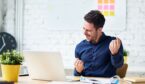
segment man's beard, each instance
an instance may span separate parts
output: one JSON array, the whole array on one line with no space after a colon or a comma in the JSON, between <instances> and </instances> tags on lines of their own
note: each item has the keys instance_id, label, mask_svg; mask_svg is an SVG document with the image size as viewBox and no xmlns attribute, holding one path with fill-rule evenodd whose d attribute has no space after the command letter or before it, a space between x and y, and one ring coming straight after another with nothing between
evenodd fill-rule
<instances>
[{"instance_id":1,"label":"man's beard","mask_svg":"<svg viewBox=\"0 0 145 84\"><path fill-rule=\"evenodd\" d=\"M90 42L93 44L99 43L95 41L97 40L92 40Z\"/></svg>"},{"instance_id":2,"label":"man's beard","mask_svg":"<svg viewBox=\"0 0 145 84\"><path fill-rule=\"evenodd\" d=\"M93 44L94 44L98 43L97 38L96 36L95 38L89 41L88 39L88 41Z\"/></svg>"}]
</instances>

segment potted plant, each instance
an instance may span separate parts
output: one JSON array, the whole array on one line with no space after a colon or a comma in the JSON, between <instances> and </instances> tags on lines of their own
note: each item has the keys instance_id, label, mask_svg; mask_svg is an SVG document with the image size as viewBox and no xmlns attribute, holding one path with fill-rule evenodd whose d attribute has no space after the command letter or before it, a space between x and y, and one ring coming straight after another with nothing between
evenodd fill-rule
<instances>
[{"instance_id":1,"label":"potted plant","mask_svg":"<svg viewBox=\"0 0 145 84\"><path fill-rule=\"evenodd\" d=\"M3 52L0 56L0 60L2 72L2 76L3 80L7 81L11 81L16 82L18 81L19 72L20 68L20 66L24 60L24 58L20 53L15 50L10 51L8 50L7 52Z\"/></svg>"},{"instance_id":2,"label":"potted plant","mask_svg":"<svg viewBox=\"0 0 145 84\"><path fill-rule=\"evenodd\" d=\"M128 63L127 62L128 50L127 52L124 48L123 53L124 59L124 63Z\"/></svg>"}]
</instances>

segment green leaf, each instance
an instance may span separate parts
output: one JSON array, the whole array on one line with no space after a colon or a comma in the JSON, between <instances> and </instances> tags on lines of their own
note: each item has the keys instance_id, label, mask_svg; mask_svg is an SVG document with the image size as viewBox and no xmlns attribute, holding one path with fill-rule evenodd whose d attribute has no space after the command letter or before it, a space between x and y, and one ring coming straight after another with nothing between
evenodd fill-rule
<instances>
[{"instance_id":1,"label":"green leaf","mask_svg":"<svg viewBox=\"0 0 145 84\"><path fill-rule=\"evenodd\" d=\"M13 64L12 65L22 64L23 60L24 62L24 57L21 55L22 54L15 50L9 51L8 49L5 53L4 51L0 56L0 63L3 64L11 64L9 65Z\"/></svg>"},{"instance_id":2,"label":"green leaf","mask_svg":"<svg viewBox=\"0 0 145 84\"><path fill-rule=\"evenodd\" d=\"M123 56L128 56L128 50L127 52L124 48L123 52Z\"/></svg>"}]
</instances>

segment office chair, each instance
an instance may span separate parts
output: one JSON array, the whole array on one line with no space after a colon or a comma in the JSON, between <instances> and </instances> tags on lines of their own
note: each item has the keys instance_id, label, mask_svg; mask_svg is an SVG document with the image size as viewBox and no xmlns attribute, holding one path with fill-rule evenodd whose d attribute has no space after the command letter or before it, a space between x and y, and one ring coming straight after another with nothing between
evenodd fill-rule
<instances>
[{"instance_id":1,"label":"office chair","mask_svg":"<svg viewBox=\"0 0 145 84\"><path fill-rule=\"evenodd\" d=\"M116 73L120 78L124 78L126 74L128 66L128 64L123 64L123 66L117 69Z\"/></svg>"}]
</instances>

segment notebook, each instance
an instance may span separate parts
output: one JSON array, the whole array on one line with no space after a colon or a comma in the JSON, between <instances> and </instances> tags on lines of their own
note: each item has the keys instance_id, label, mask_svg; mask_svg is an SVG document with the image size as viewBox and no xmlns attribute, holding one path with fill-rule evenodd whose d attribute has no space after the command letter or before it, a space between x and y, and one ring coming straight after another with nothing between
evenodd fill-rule
<instances>
[{"instance_id":1,"label":"notebook","mask_svg":"<svg viewBox=\"0 0 145 84\"><path fill-rule=\"evenodd\" d=\"M25 51L23 52L26 64L26 65L28 68L28 72L30 76L31 79L48 80L59 81L64 81L65 79L65 75L64 68L62 60L62 58L59 52L49 52L33 51Z\"/></svg>"},{"instance_id":2,"label":"notebook","mask_svg":"<svg viewBox=\"0 0 145 84\"><path fill-rule=\"evenodd\" d=\"M126 77L123 79L128 81L135 82L141 82L142 83L143 82L145 84L145 77Z\"/></svg>"}]
</instances>

